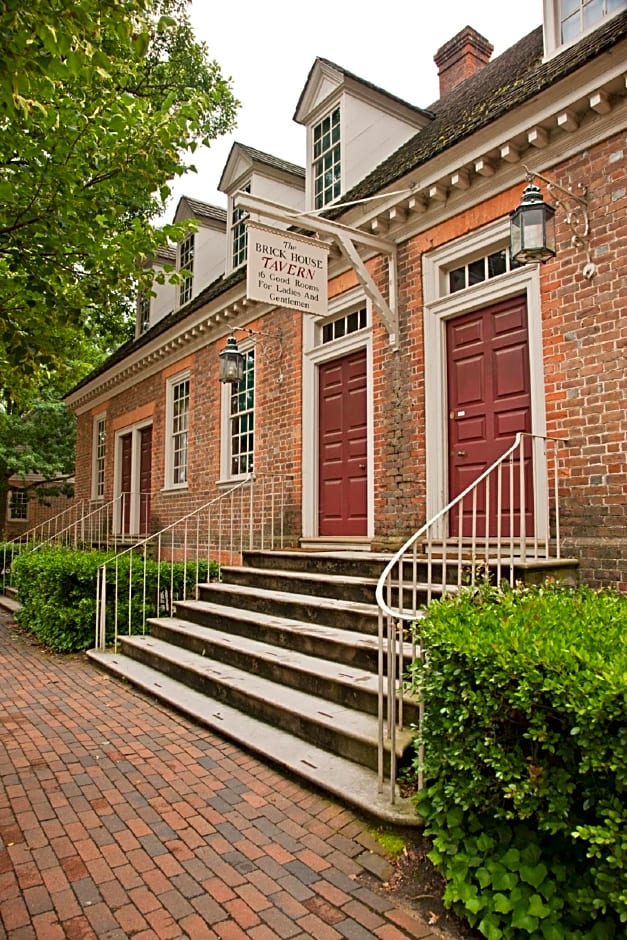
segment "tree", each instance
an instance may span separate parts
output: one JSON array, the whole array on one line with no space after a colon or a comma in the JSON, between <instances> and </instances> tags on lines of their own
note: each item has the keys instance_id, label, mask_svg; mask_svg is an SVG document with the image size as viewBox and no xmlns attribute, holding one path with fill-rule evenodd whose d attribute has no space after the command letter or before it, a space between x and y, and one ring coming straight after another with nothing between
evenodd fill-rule
<instances>
[{"instance_id":1,"label":"tree","mask_svg":"<svg viewBox=\"0 0 627 940\"><path fill-rule=\"evenodd\" d=\"M92 339L117 333L124 325L124 306L142 281L149 283L152 275L142 264L162 244L182 233L173 226L156 227L152 221L163 209L170 192L168 182L187 170L185 157L233 126L237 103L216 62L210 60L205 45L196 43L183 0L0 0L0 390L10 388L13 405L29 411L34 385L62 364L69 350L87 334Z\"/></svg>"}]
</instances>

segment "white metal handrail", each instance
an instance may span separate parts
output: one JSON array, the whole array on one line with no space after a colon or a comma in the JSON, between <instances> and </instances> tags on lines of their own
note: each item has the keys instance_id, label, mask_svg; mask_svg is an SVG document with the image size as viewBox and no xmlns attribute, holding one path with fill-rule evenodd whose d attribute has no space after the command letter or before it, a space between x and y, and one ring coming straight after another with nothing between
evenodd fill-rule
<instances>
[{"instance_id":1,"label":"white metal handrail","mask_svg":"<svg viewBox=\"0 0 627 940\"><path fill-rule=\"evenodd\" d=\"M158 614L173 617L176 599L185 600L188 594L187 577L183 575L181 598L175 597L174 566L170 568L169 584L161 581L161 561L183 561L194 572L193 597L198 598L201 576L205 570L208 578L210 563L215 563L218 573L221 565L239 561L244 550L282 548L285 536L284 525L289 477L278 475L261 477L251 474L244 479L164 528L116 554L98 569L96 589L96 626L95 647L103 651L107 644L107 631L111 626L110 619L108 589L113 589L113 642L116 649L121 628L120 609L123 600L128 604L125 631L129 636L135 628L145 632L149 615L148 592L148 563L152 559L157 563L155 588L152 603ZM141 569L141 623L133 623L133 568L139 565ZM128 558L128 595L122 598L120 594L121 567L126 565ZM114 583L109 584L109 574L112 570Z\"/></svg>"},{"instance_id":2,"label":"white metal handrail","mask_svg":"<svg viewBox=\"0 0 627 940\"><path fill-rule=\"evenodd\" d=\"M386 741L390 750L390 792L394 803L396 788L396 732L403 724L403 679L407 625L420 620L432 599L458 590L464 582L474 584L480 570L492 570L499 584L505 578L514 586L517 566L531 561L546 562L560 559L559 478L559 448L566 440L519 432L511 446L471 484L430 519L402 545L381 573L376 590L379 618L379 789L384 787L384 753ZM426 650L411 632L411 658L424 657ZM527 489L533 480L534 496L530 506ZM420 722L424 713L419 703Z\"/></svg>"}]
</instances>

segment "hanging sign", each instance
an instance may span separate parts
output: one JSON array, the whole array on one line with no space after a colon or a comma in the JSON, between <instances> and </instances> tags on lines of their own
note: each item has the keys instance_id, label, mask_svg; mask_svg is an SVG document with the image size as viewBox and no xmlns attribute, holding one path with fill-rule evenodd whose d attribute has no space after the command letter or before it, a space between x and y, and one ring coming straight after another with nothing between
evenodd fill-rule
<instances>
[{"instance_id":1,"label":"hanging sign","mask_svg":"<svg viewBox=\"0 0 627 940\"><path fill-rule=\"evenodd\" d=\"M315 315L327 315L327 284L328 248L316 240L249 221L247 225L247 295L249 299L291 308Z\"/></svg>"}]
</instances>

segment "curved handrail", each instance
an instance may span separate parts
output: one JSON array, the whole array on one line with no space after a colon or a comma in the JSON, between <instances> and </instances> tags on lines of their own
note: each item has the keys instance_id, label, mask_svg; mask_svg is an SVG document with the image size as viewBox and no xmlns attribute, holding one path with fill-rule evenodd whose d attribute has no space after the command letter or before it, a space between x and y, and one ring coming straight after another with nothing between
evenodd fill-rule
<instances>
[{"instance_id":1,"label":"curved handrail","mask_svg":"<svg viewBox=\"0 0 627 940\"><path fill-rule=\"evenodd\" d=\"M400 610L393 610L387 603L384 596L384 592L387 581L393 569L412 546L430 529L468 496L519 448L523 438L547 441L555 443L566 443L565 439L559 438L550 438L528 432L517 432L514 442L502 455L480 474L481 475L423 525L420 529L411 536L393 556L383 570L379 578L375 592L377 604L386 616L409 621L415 619L415 614L405 614Z\"/></svg>"}]
</instances>

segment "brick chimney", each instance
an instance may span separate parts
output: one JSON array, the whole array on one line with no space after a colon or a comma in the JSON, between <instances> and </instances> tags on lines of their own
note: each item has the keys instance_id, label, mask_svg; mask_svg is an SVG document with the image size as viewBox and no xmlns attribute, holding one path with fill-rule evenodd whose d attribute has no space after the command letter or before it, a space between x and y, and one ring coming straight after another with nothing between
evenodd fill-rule
<instances>
[{"instance_id":1,"label":"brick chimney","mask_svg":"<svg viewBox=\"0 0 627 940\"><path fill-rule=\"evenodd\" d=\"M494 47L480 34L470 27L466 26L435 53L434 60L438 68L441 98L466 79L481 69L489 62Z\"/></svg>"}]
</instances>

